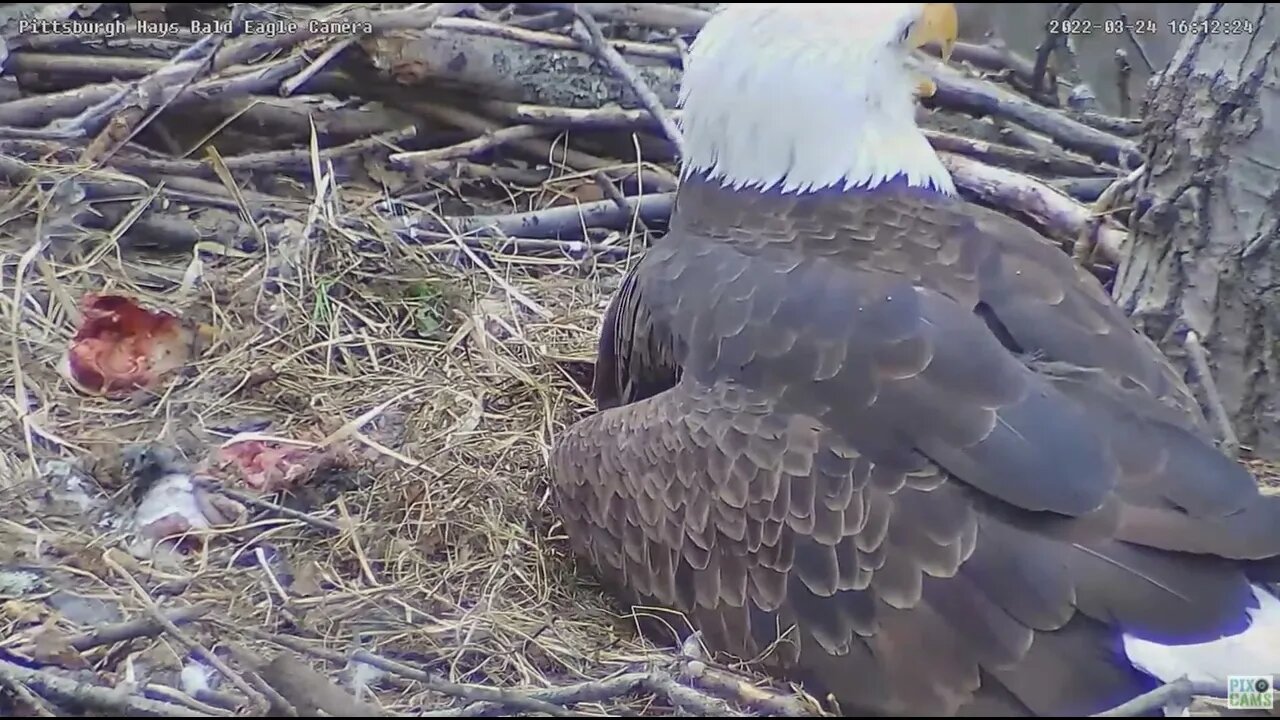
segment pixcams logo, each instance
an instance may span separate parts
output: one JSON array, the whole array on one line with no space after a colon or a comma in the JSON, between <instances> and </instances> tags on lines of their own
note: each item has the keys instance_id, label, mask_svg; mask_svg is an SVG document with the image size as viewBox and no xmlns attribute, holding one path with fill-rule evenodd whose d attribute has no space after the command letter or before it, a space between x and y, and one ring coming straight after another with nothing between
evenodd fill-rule
<instances>
[{"instance_id":1,"label":"pixcams logo","mask_svg":"<svg viewBox=\"0 0 1280 720\"><path fill-rule=\"evenodd\" d=\"M1229 676L1228 681L1228 708L1233 709L1258 709L1269 710L1273 708L1275 691L1273 679L1269 676Z\"/></svg>"}]
</instances>

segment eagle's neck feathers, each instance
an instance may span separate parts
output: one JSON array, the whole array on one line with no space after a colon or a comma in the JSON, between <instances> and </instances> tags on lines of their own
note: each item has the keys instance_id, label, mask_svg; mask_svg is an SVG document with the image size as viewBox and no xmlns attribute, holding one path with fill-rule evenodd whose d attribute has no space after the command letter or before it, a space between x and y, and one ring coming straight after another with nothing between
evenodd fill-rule
<instances>
[{"instance_id":1,"label":"eagle's neck feathers","mask_svg":"<svg viewBox=\"0 0 1280 720\"><path fill-rule=\"evenodd\" d=\"M681 120L686 145L683 172L732 187L792 193L870 188L890 183L954 194L952 179L916 122L915 78L906 63L905 50L876 38L849 37L849 26L832 21L828 38L816 36L812 27L788 33L787 22L821 22L820 10L808 9L805 14L789 13L773 4L744 5L748 7L706 26L697 39L680 88Z\"/></svg>"}]
</instances>

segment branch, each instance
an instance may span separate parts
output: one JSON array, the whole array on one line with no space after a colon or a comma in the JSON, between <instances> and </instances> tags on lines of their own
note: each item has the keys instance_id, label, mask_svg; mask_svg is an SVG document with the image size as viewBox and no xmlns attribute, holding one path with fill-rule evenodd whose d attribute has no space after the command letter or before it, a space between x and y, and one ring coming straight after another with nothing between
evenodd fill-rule
<instances>
[{"instance_id":1,"label":"branch","mask_svg":"<svg viewBox=\"0 0 1280 720\"><path fill-rule=\"evenodd\" d=\"M574 33L582 45L590 50L616 73L625 80L644 106L658 122L667 137L675 146L679 155L684 156L684 143L682 134L661 101L645 81L636 71L607 41L599 24L589 15L578 9Z\"/></svg>"},{"instance_id":2,"label":"branch","mask_svg":"<svg viewBox=\"0 0 1280 720\"><path fill-rule=\"evenodd\" d=\"M587 109L557 107L499 101L484 101L478 106L486 112L516 123L545 125L568 129L646 129L654 126L653 116L649 111L611 107ZM924 133L935 149L960 153L1016 170L1072 177L1078 176L1091 177L1108 172L1095 163L1066 156L1052 156L938 131L925 129ZM670 111L674 118L680 117L680 111Z\"/></svg>"},{"instance_id":3,"label":"branch","mask_svg":"<svg viewBox=\"0 0 1280 720\"><path fill-rule=\"evenodd\" d=\"M1171 683L1163 685L1145 694L1132 699L1110 710L1095 714L1091 717L1135 717L1147 715L1170 704L1185 707L1196 696L1226 697L1226 689L1214 683L1193 682L1183 677Z\"/></svg>"},{"instance_id":4,"label":"branch","mask_svg":"<svg viewBox=\"0 0 1280 720\"><path fill-rule=\"evenodd\" d=\"M1112 165L1131 169L1141 164L1141 155L1135 142L1119 138L1075 120L1057 111L1039 106L1013 93L988 83L968 78L934 60L925 58L925 62L931 75L937 86L937 92L931 97L923 100L924 105L952 110L978 116L1002 117L1049 136L1060 146Z\"/></svg>"},{"instance_id":5,"label":"branch","mask_svg":"<svg viewBox=\"0 0 1280 720\"><path fill-rule=\"evenodd\" d=\"M953 153L939 153L943 163L952 174L959 189L973 200L987 206L1023 217L1049 237L1067 245L1074 244L1092 216L1089 210L1062 193L1045 184L1027 176L989 165ZM1118 258L1126 236L1125 231L1112 223L1104 223L1098 229L1098 245L1109 260Z\"/></svg>"},{"instance_id":6,"label":"branch","mask_svg":"<svg viewBox=\"0 0 1280 720\"><path fill-rule=\"evenodd\" d=\"M705 10L675 4L659 3L575 3L577 9L598 18L612 22L661 28L673 28L680 33L689 34L696 33L705 24L711 13ZM551 3L522 3L520 5L535 9L544 8Z\"/></svg>"},{"instance_id":7,"label":"branch","mask_svg":"<svg viewBox=\"0 0 1280 720\"><path fill-rule=\"evenodd\" d=\"M133 639L158 635L165 631L165 625L153 617L144 617L131 621L103 626L89 632L69 638L69 644L73 649L82 652L104 645L109 645ZM203 603L161 613L168 623L174 625L192 621L204 616L210 611L211 605Z\"/></svg>"},{"instance_id":8,"label":"branch","mask_svg":"<svg viewBox=\"0 0 1280 720\"><path fill-rule=\"evenodd\" d=\"M388 159L395 164L423 164L472 157L515 141L538 137L552 131L547 127L528 125L517 125L488 131L473 139L446 147L420 151L393 153Z\"/></svg>"},{"instance_id":9,"label":"branch","mask_svg":"<svg viewBox=\"0 0 1280 720\"><path fill-rule=\"evenodd\" d=\"M1057 46L1063 34L1057 30L1056 25L1073 16L1083 3L1077 2L1072 3L1060 3L1053 20L1047 23L1045 37L1037 50L1033 71L1031 90L1032 94L1036 96L1040 95L1050 56Z\"/></svg>"},{"instance_id":10,"label":"branch","mask_svg":"<svg viewBox=\"0 0 1280 720\"><path fill-rule=\"evenodd\" d=\"M1200 340L1197 332L1190 330L1186 333L1185 344L1196 372L1205 391L1212 419L1218 427L1224 453L1233 459L1237 457L1239 446L1239 440L1233 428L1210 367L1208 355Z\"/></svg>"},{"instance_id":11,"label":"branch","mask_svg":"<svg viewBox=\"0 0 1280 720\"><path fill-rule=\"evenodd\" d=\"M625 108L644 107L628 84L600 70L589 55L575 48L572 40L548 33L521 32L542 38L542 45L531 45L527 38L521 40L447 31L441 26L420 32L414 39L380 46L378 64L424 68L417 79L427 84L458 88L469 96L480 95L486 99L567 108L596 108L612 104ZM1141 165L1136 143L1109 134L985 82L966 78L935 60L920 57L938 86L938 92L924 104L971 114L1006 118L1051 137L1059 146L1114 166ZM664 108L675 108L681 72L667 63L644 62L632 61L637 73ZM555 52L542 46L556 46Z\"/></svg>"},{"instance_id":12,"label":"branch","mask_svg":"<svg viewBox=\"0 0 1280 720\"><path fill-rule=\"evenodd\" d=\"M10 684L19 683L33 692L54 702L78 705L126 717L142 716L155 717L209 717L209 715L181 706L140 697L116 689L99 686L60 676L44 670L32 670L0 658L0 677Z\"/></svg>"},{"instance_id":13,"label":"branch","mask_svg":"<svg viewBox=\"0 0 1280 720\"><path fill-rule=\"evenodd\" d=\"M413 215L388 219L396 232L415 239L419 231L463 235L492 234L538 239L571 237L581 237L583 228L604 228L616 230L627 230L635 213L647 224L665 222L670 216L674 193L654 193L628 198L625 212L612 200L561 206L541 210L503 215L483 215L446 218L447 227L427 215Z\"/></svg>"}]
</instances>

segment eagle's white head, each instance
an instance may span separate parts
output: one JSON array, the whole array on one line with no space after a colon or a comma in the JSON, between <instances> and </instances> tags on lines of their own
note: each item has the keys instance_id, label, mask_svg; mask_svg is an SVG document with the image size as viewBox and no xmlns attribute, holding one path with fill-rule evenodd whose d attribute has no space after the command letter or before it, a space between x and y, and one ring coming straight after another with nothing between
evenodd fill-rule
<instances>
[{"instance_id":1,"label":"eagle's white head","mask_svg":"<svg viewBox=\"0 0 1280 720\"><path fill-rule=\"evenodd\" d=\"M953 181L915 121L916 97L932 88L907 65L911 51L934 41L949 55L957 34L957 13L952 3L726 3L712 16L692 44L680 91L681 122L686 144L683 173L699 173L730 186L800 192L831 188L873 187L891 180L954 194Z\"/></svg>"}]
</instances>

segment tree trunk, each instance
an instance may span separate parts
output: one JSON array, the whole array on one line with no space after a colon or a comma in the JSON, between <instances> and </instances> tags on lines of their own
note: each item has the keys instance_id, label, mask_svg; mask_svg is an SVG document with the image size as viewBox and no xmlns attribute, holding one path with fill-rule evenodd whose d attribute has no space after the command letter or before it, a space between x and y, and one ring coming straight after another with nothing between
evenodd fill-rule
<instances>
[{"instance_id":1,"label":"tree trunk","mask_svg":"<svg viewBox=\"0 0 1280 720\"><path fill-rule=\"evenodd\" d=\"M1280 460L1280 241L1280 57L1274 57L1280 42L1280 5L1273 3L1202 3L1167 71L1154 81L1146 109L1148 121L1143 149L1150 169L1139 195L1141 209L1116 280L1114 295L1140 328L1154 338L1170 356L1181 362L1208 409L1210 401L1186 349L1187 330L1196 331L1206 351L1222 405L1241 444L1263 458Z\"/></svg>"}]
</instances>

